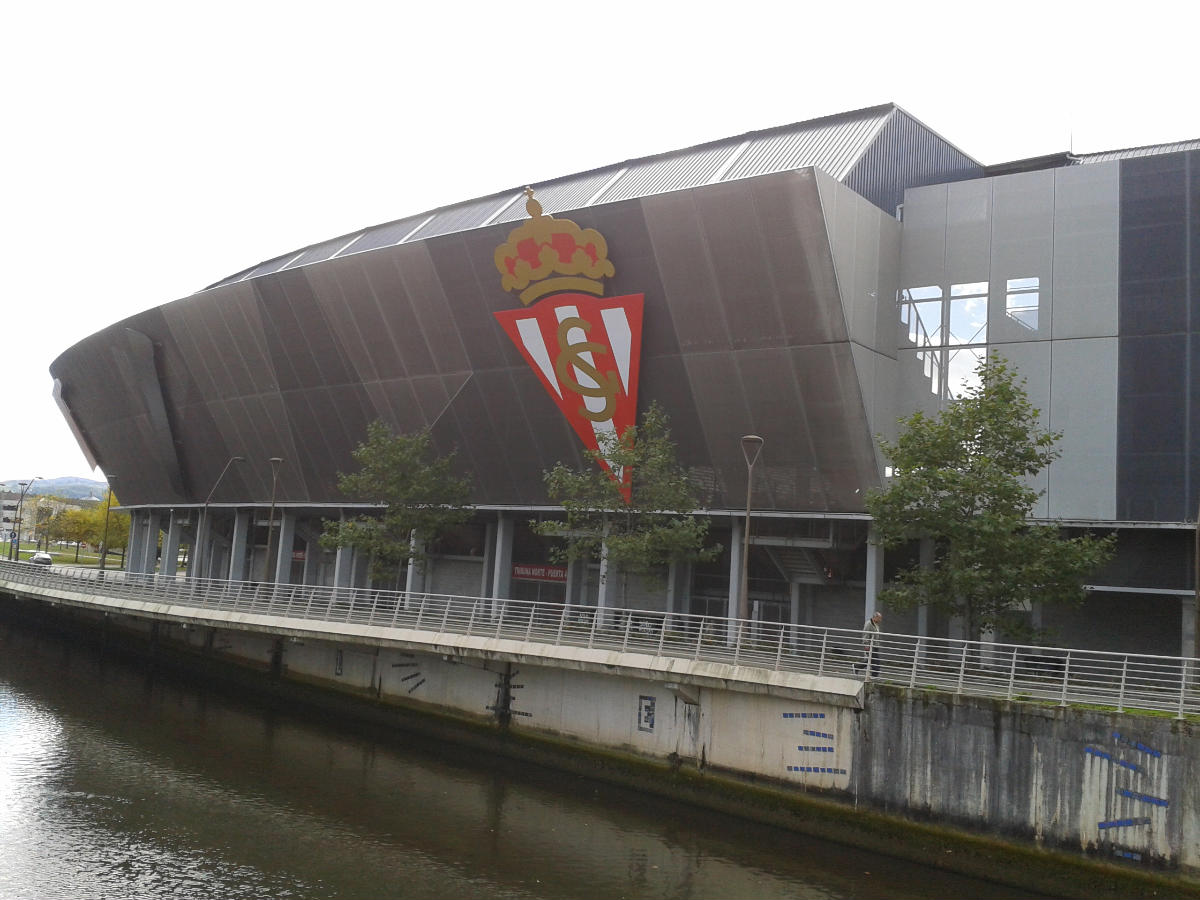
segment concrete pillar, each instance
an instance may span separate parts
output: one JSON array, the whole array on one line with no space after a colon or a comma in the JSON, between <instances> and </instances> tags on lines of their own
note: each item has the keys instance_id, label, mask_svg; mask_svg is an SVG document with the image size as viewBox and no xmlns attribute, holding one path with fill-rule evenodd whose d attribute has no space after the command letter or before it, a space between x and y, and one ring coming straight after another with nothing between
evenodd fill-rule
<instances>
[{"instance_id":1,"label":"concrete pillar","mask_svg":"<svg viewBox=\"0 0 1200 900\"><path fill-rule=\"evenodd\" d=\"M140 566L144 553L144 537L145 531L144 514L139 511L131 514L130 520L125 562L125 569L129 574L141 572Z\"/></svg>"},{"instance_id":2,"label":"concrete pillar","mask_svg":"<svg viewBox=\"0 0 1200 900\"><path fill-rule=\"evenodd\" d=\"M309 536L305 541L305 557L302 578L302 583L308 585L315 584L318 576L319 566L321 559L322 549L318 538Z\"/></svg>"},{"instance_id":3,"label":"concrete pillar","mask_svg":"<svg viewBox=\"0 0 1200 900\"><path fill-rule=\"evenodd\" d=\"M1191 658L1197 656L1197 632L1196 628L1197 620L1197 604L1195 596L1181 597L1181 643L1180 656Z\"/></svg>"},{"instance_id":4,"label":"concrete pillar","mask_svg":"<svg viewBox=\"0 0 1200 900\"><path fill-rule=\"evenodd\" d=\"M211 563L211 545L210 538L212 531L211 527L212 515L211 509L207 510L202 508L197 514L192 550L192 563L189 567L189 577L202 579L208 577L207 573Z\"/></svg>"},{"instance_id":5,"label":"concrete pillar","mask_svg":"<svg viewBox=\"0 0 1200 900\"><path fill-rule=\"evenodd\" d=\"M335 555L334 574L334 587L348 587L352 585L353 577L353 559L354 555L353 548L347 546L338 548Z\"/></svg>"},{"instance_id":6,"label":"concrete pillar","mask_svg":"<svg viewBox=\"0 0 1200 900\"><path fill-rule=\"evenodd\" d=\"M291 583L292 554L295 536L296 517L294 513L280 510L280 523L274 538L274 544L276 548L276 561L274 577L275 582L281 584Z\"/></svg>"},{"instance_id":7,"label":"concrete pillar","mask_svg":"<svg viewBox=\"0 0 1200 900\"><path fill-rule=\"evenodd\" d=\"M414 560L416 556L423 552L423 544L414 537L410 539L410 556L406 574L405 591L410 594L419 594L427 591L427 582L426 577L428 573L420 568Z\"/></svg>"},{"instance_id":8,"label":"concrete pillar","mask_svg":"<svg viewBox=\"0 0 1200 900\"><path fill-rule=\"evenodd\" d=\"M610 587L610 568L607 545L602 543L600 556L597 603L598 610L604 609L612 605ZM606 619L602 618L600 622L605 623ZM603 616L602 612L597 614Z\"/></svg>"},{"instance_id":9,"label":"concrete pillar","mask_svg":"<svg viewBox=\"0 0 1200 900\"><path fill-rule=\"evenodd\" d=\"M931 539L926 538L919 541L919 566L923 569L933 568L935 547ZM929 636L929 609L927 604L921 604L917 609L917 636Z\"/></svg>"},{"instance_id":10,"label":"concrete pillar","mask_svg":"<svg viewBox=\"0 0 1200 900\"><path fill-rule=\"evenodd\" d=\"M515 522L511 514L500 513L497 521L493 571L492 597L496 599L506 599L511 597L513 540L515 531Z\"/></svg>"},{"instance_id":11,"label":"concrete pillar","mask_svg":"<svg viewBox=\"0 0 1200 900\"><path fill-rule=\"evenodd\" d=\"M741 570L744 540L745 520L735 517L732 521L732 531L730 545L730 559L727 616L731 619L737 618L739 606L739 600L741 584Z\"/></svg>"},{"instance_id":12,"label":"concrete pillar","mask_svg":"<svg viewBox=\"0 0 1200 900\"><path fill-rule=\"evenodd\" d=\"M158 542L161 523L161 514L157 509L147 512L145 523L145 532L142 550L143 552L139 571L149 574L153 574L156 568L158 548Z\"/></svg>"},{"instance_id":13,"label":"concrete pillar","mask_svg":"<svg viewBox=\"0 0 1200 900\"><path fill-rule=\"evenodd\" d=\"M237 510L235 514L233 532L231 544L229 568L227 576L230 580L241 581L246 580L246 566L247 548L252 518L252 510Z\"/></svg>"},{"instance_id":14,"label":"concrete pillar","mask_svg":"<svg viewBox=\"0 0 1200 900\"><path fill-rule=\"evenodd\" d=\"M745 524L744 519L736 518L732 520L732 528L730 548L730 564L728 580L727 613L728 624L727 629L727 639L730 644L734 644L737 638L736 627L733 622L738 616L741 585L741 573L745 536Z\"/></svg>"},{"instance_id":15,"label":"concrete pillar","mask_svg":"<svg viewBox=\"0 0 1200 900\"><path fill-rule=\"evenodd\" d=\"M488 521L485 528L485 535L483 547L483 561L479 597L491 597L494 573L497 526L495 521Z\"/></svg>"},{"instance_id":16,"label":"concrete pillar","mask_svg":"<svg viewBox=\"0 0 1200 900\"><path fill-rule=\"evenodd\" d=\"M564 603L568 605L581 605L580 597L581 593L579 583L579 570L581 567L581 560L577 559L570 559L567 563L567 568Z\"/></svg>"},{"instance_id":17,"label":"concrete pillar","mask_svg":"<svg viewBox=\"0 0 1200 900\"><path fill-rule=\"evenodd\" d=\"M693 564L689 561L681 561L677 563L672 563L669 571L668 602L668 610L672 612L687 613L690 609L690 603L693 572Z\"/></svg>"},{"instance_id":18,"label":"concrete pillar","mask_svg":"<svg viewBox=\"0 0 1200 900\"><path fill-rule=\"evenodd\" d=\"M178 571L178 556L182 533L181 522L185 514L177 510L172 510L169 515L168 526L163 543L160 566L160 574L169 577L175 577Z\"/></svg>"},{"instance_id":19,"label":"concrete pillar","mask_svg":"<svg viewBox=\"0 0 1200 900\"><path fill-rule=\"evenodd\" d=\"M878 543L875 524L871 523L868 530L866 569L866 585L864 601L864 622L871 617L878 608L879 596L883 586L884 558L884 551L882 545Z\"/></svg>"}]
</instances>

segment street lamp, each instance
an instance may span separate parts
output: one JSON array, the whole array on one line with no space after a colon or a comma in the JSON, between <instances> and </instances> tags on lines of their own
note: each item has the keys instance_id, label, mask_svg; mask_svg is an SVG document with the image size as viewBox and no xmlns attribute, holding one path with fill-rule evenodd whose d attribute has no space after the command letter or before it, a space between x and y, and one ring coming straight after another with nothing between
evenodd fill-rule
<instances>
[{"instance_id":1,"label":"street lamp","mask_svg":"<svg viewBox=\"0 0 1200 900\"><path fill-rule=\"evenodd\" d=\"M105 570L108 551L108 541L109 517L113 495L112 482L116 480L116 476L106 476L106 480L108 487L106 502L106 509L104 531L101 545L102 549L101 553L100 570Z\"/></svg>"},{"instance_id":2,"label":"street lamp","mask_svg":"<svg viewBox=\"0 0 1200 900\"><path fill-rule=\"evenodd\" d=\"M272 489L268 525L268 540L266 550L266 575L265 580L274 581L270 572L276 492L278 474L279 468L283 461L281 457L273 457L269 459L272 470ZM278 563L275 568L278 570Z\"/></svg>"},{"instance_id":3,"label":"street lamp","mask_svg":"<svg viewBox=\"0 0 1200 900\"><path fill-rule=\"evenodd\" d=\"M17 482L22 488L19 497L16 521L17 526L16 543L16 561L20 561L20 552L23 500L33 483L40 479L42 476L35 476L32 480Z\"/></svg>"},{"instance_id":4,"label":"street lamp","mask_svg":"<svg viewBox=\"0 0 1200 900\"><path fill-rule=\"evenodd\" d=\"M203 549L203 539L208 523L208 507L222 480L234 462L244 462L245 458L241 456L232 456L227 462L214 483L202 506L201 517L197 524L196 535L196 551L193 565L198 577L203 577L202 563L207 563Z\"/></svg>"},{"instance_id":5,"label":"street lamp","mask_svg":"<svg viewBox=\"0 0 1200 900\"><path fill-rule=\"evenodd\" d=\"M750 513L751 509L753 469L761 452L764 440L761 436L752 434L741 437L741 446L747 467L747 486L743 552L741 562L741 572L738 617L744 620L749 618L748 588L748 557L750 545Z\"/></svg>"}]
</instances>

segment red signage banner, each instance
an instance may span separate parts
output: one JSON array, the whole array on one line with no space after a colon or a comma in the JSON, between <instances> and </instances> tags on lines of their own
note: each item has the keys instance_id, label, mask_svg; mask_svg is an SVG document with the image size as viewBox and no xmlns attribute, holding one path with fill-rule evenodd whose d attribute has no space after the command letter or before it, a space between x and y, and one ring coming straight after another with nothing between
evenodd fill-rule
<instances>
[{"instance_id":1,"label":"red signage banner","mask_svg":"<svg viewBox=\"0 0 1200 900\"><path fill-rule=\"evenodd\" d=\"M517 580L541 581L550 582L565 582L567 578L567 567L539 564L513 564L512 577Z\"/></svg>"}]
</instances>

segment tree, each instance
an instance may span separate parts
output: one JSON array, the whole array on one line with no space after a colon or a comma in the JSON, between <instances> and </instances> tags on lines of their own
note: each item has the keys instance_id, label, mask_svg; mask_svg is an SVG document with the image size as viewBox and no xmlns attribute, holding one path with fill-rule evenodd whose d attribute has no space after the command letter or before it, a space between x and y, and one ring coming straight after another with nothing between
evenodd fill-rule
<instances>
[{"instance_id":1,"label":"tree","mask_svg":"<svg viewBox=\"0 0 1200 900\"><path fill-rule=\"evenodd\" d=\"M900 420L902 432L896 443L879 442L894 471L888 487L868 493L867 506L876 523L878 538L886 549L917 539L932 539L936 553L931 566L904 570L880 596L884 603L899 610L926 604L963 619L968 637L977 638L983 631L998 630L1017 638L1031 633L1020 614L1026 600L1077 605L1083 601L1082 579L1110 557L1114 538L1086 535L1064 540L1057 526L1033 524L1027 520L1041 493L1030 487L1030 480L1060 455L1055 446L1062 435L1041 430L1037 411L1029 401L1023 382L998 354L993 353L976 367L977 384L934 419L919 412Z\"/></svg>"},{"instance_id":2,"label":"tree","mask_svg":"<svg viewBox=\"0 0 1200 900\"><path fill-rule=\"evenodd\" d=\"M130 518L129 514L112 511L112 507L119 505L119 501L111 489L107 492L105 503L97 506L89 511L93 521L92 539L104 545L102 551L106 560L110 551L119 549L124 551L128 545L130 526Z\"/></svg>"},{"instance_id":3,"label":"tree","mask_svg":"<svg viewBox=\"0 0 1200 900\"><path fill-rule=\"evenodd\" d=\"M380 510L340 521L326 520L321 542L326 548L354 547L370 555L372 578L384 579L393 575L407 559L423 568L428 557L425 548L444 532L469 520L473 512L465 506L470 495L470 480L453 475L454 454L435 457L428 428L414 434L395 434L383 421L376 421L368 426L367 438L352 454L359 468L355 473L338 473L338 487L346 496L378 506Z\"/></svg>"},{"instance_id":4,"label":"tree","mask_svg":"<svg viewBox=\"0 0 1200 900\"><path fill-rule=\"evenodd\" d=\"M657 404L652 404L639 425L630 428L618 439L614 434L600 440L599 450L590 452L595 461L606 460L612 469L631 473L630 496L628 503L620 483L598 464L578 471L560 463L544 475L550 497L564 506L566 521L533 522L532 529L539 534L562 538L563 546L555 551L559 561L598 557L603 547L610 563L623 572L656 578L670 561L709 560L721 551L719 546L705 547L709 523L692 515L700 505L694 485L676 458L675 446L670 437L668 416Z\"/></svg>"},{"instance_id":5,"label":"tree","mask_svg":"<svg viewBox=\"0 0 1200 900\"><path fill-rule=\"evenodd\" d=\"M95 532L95 526L93 510L77 509L79 510L67 510L59 515L62 517L61 527L63 539L75 543L76 549L74 562L78 563L80 546L83 542L98 543L100 537Z\"/></svg>"}]
</instances>

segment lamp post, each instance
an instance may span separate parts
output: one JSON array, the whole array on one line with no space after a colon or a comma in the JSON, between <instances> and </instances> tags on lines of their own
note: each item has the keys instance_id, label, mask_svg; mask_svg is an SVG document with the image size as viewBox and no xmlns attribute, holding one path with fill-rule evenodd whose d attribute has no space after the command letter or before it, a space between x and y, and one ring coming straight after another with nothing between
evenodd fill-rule
<instances>
[{"instance_id":1,"label":"lamp post","mask_svg":"<svg viewBox=\"0 0 1200 900\"><path fill-rule=\"evenodd\" d=\"M109 517L113 495L112 482L116 480L116 476L106 476L108 487L106 502L106 509L104 529L101 545L102 549L101 553L100 570L105 570L108 551L108 541Z\"/></svg>"},{"instance_id":2,"label":"lamp post","mask_svg":"<svg viewBox=\"0 0 1200 900\"><path fill-rule=\"evenodd\" d=\"M197 542L194 565L198 577L203 577L202 563L206 563L202 537L208 524L208 506L225 475L234 462L245 462L244 456L232 456L227 462L214 483L202 506L201 517L197 524Z\"/></svg>"},{"instance_id":3,"label":"lamp post","mask_svg":"<svg viewBox=\"0 0 1200 900\"><path fill-rule=\"evenodd\" d=\"M33 483L40 479L42 476L34 476L31 480L18 482L22 489L19 496L16 521L17 526L16 543L16 561L20 562L20 551L23 501Z\"/></svg>"},{"instance_id":4,"label":"lamp post","mask_svg":"<svg viewBox=\"0 0 1200 900\"><path fill-rule=\"evenodd\" d=\"M765 440L760 436L752 434L741 437L741 447L747 467L747 486L744 531L744 543L741 564L741 571L738 613L738 617L744 620L749 618L748 587L748 558L750 543L750 516L752 495L753 471Z\"/></svg>"},{"instance_id":5,"label":"lamp post","mask_svg":"<svg viewBox=\"0 0 1200 900\"><path fill-rule=\"evenodd\" d=\"M283 461L281 457L273 457L269 459L272 470L272 489L268 525L268 538L266 550L266 576L265 580L274 581L275 579L271 577L271 556L277 481L279 468Z\"/></svg>"}]
</instances>

